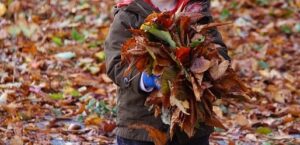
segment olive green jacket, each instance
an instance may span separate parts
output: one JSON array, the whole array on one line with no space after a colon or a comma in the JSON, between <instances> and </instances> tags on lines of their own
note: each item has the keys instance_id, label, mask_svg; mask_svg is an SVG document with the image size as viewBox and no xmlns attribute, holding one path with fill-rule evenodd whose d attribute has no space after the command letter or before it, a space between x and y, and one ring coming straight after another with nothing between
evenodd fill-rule
<instances>
[{"instance_id":1,"label":"olive green jacket","mask_svg":"<svg viewBox=\"0 0 300 145\"><path fill-rule=\"evenodd\" d=\"M129 139L137 140L142 141L151 141L146 131L129 128L128 125L139 123L147 124L152 126L163 131L167 131L168 126L164 125L159 117L155 118L152 111L149 111L149 108L144 105L146 99L149 94L141 90L139 85L141 74L134 68L129 75L125 76L123 74L124 70L129 66L121 63L121 59L120 52L121 46L127 39L131 37L131 32L127 29L134 28L139 28L144 21L147 16L155 10L155 9L142 0L136 0L127 6L119 8L115 8L115 15L114 20L111 25L110 30L105 42L106 66L107 74L118 87L117 92L117 124L116 135ZM202 125L198 132L197 130L196 136L201 136L210 134L213 130L213 128L208 126ZM218 32L216 31L213 32L216 37L216 43L224 47L219 50L226 54L226 48ZM211 20L210 16L208 19ZM209 8L205 8L204 10Z\"/></svg>"}]
</instances>

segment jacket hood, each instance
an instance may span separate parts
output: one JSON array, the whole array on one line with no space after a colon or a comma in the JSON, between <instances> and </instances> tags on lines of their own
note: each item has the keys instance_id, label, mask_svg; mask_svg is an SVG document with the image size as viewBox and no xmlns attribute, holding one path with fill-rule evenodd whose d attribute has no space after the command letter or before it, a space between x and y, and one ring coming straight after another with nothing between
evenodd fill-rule
<instances>
[{"instance_id":1,"label":"jacket hood","mask_svg":"<svg viewBox=\"0 0 300 145\"><path fill-rule=\"evenodd\" d=\"M153 7L143 0L135 0L131 2L130 3L125 5L124 7L124 5L120 7L116 6L114 10L114 14L115 14L120 10L122 9L126 11L134 13L140 15L144 17L146 17L151 13L155 11L155 12L159 12L158 10Z\"/></svg>"},{"instance_id":2,"label":"jacket hood","mask_svg":"<svg viewBox=\"0 0 300 145\"><path fill-rule=\"evenodd\" d=\"M117 9L120 8L125 8L125 10L138 14L140 14L144 17L148 16L150 14L149 11L151 12L156 11L154 12L159 12L159 9L153 5L151 1L149 0L124 0L121 2L117 3ZM178 8L183 7L185 7L190 0L178 0L176 7L170 12L176 12Z\"/></svg>"}]
</instances>

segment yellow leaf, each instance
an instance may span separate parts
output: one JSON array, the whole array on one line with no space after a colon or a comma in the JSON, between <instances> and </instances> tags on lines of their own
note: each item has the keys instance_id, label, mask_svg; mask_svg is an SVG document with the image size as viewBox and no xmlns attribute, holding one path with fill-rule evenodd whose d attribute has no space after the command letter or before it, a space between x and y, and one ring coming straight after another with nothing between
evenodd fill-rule
<instances>
[{"instance_id":1,"label":"yellow leaf","mask_svg":"<svg viewBox=\"0 0 300 145\"><path fill-rule=\"evenodd\" d=\"M92 115L88 116L85 120L85 125L97 125L98 126L99 124L100 126L103 121L103 119L94 114L95 115Z\"/></svg>"},{"instance_id":2,"label":"yellow leaf","mask_svg":"<svg viewBox=\"0 0 300 145\"><path fill-rule=\"evenodd\" d=\"M6 8L4 4L0 2L0 17L1 17L5 14L7 9Z\"/></svg>"}]
</instances>

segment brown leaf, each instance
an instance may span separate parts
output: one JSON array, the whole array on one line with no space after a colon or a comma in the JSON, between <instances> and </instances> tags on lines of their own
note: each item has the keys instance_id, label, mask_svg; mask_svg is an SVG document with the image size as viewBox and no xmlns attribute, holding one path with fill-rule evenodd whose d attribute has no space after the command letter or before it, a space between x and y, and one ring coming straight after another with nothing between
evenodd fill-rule
<instances>
[{"instance_id":1,"label":"brown leaf","mask_svg":"<svg viewBox=\"0 0 300 145\"><path fill-rule=\"evenodd\" d=\"M190 18L186 16L181 16L183 17L180 17L179 25L180 29L180 39L182 44L186 44L184 43L187 35L186 34L189 27L190 22Z\"/></svg>"},{"instance_id":2,"label":"brown leaf","mask_svg":"<svg viewBox=\"0 0 300 145\"><path fill-rule=\"evenodd\" d=\"M205 59L202 55L202 57L198 58L195 59L190 69L191 69L192 72L196 74L202 73L209 69L210 65L211 64L209 60Z\"/></svg>"},{"instance_id":3,"label":"brown leaf","mask_svg":"<svg viewBox=\"0 0 300 145\"><path fill-rule=\"evenodd\" d=\"M163 100L161 99L163 99L163 95L160 91L156 90L155 90L149 95L151 96L148 96L146 100L145 105L148 106L155 104L157 105L162 104Z\"/></svg>"},{"instance_id":4,"label":"brown leaf","mask_svg":"<svg viewBox=\"0 0 300 145\"><path fill-rule=\"evenodd\" d=\"M219 65L217 64L213 65L213 67L211 67L209 71L211 76L214 80L216 80L223 76L224 75L226 71L229 66L229 64L230 64L228 60L226 60L222 61Z\"/></svg>"},{"instance_id":5,"label":"brown leaf","mask_svg":"<svg viewBox=\"0 0 300 145\"><path fill-rule=\"evenodd\" d=\"M290 105L288 108L288 113L293 114L291 115L296 116L300 117L300 105Z\"/></svg>"},{"instance_id":6,"label":"brown leaf","mask_svg":"<svg viewBox=\"0 0 300 145\"><path fill-rule=\"evenodd\" d=\"M195 96L197 101L201 101L201 97L203 94L202 88L201 87L197 81L195 77L191 76L191 81L194 93Z\"/></svg>"},{"instance_id":7,"label":"brown leaf","mask_svg":"<svg viewBox=\"0 0 300 145\"><path fill-rule=\"evenodd\" d=\"M176 96L172 95L170 97L170 102L171 106L175 106L181 110L184 114L189 115L190 115L187 111L187 109L191 108L190 107L190 105L188 101L186 100L182 101L176 98Z\"/></svg>"},{"instance_id":8,"label":"brown leaf","mask_svg":"<svg viewBox=\"0 0 300 145\"><path fill-rule=\"evenodd\" d=\"M19 136L15 136L10 140L10 144L13 145L23 145L24 144L23 139Z\"/></svg>"},{"instance_id":9,"label":"brown leaf","mask_svg":"<svg viewBox=\"0 0 300 145\"><path fill-rule=\"evenodd\" d=\"M221 93L224 94L228 93L226 94L233 93L242 92L243 95L243 92L247 93L249 92L249 88L239 79L235 72L231 69L229 69L229 71L225 76L218 80L213 84L215 88L219 89L219 92L222 91Z\"/></svg>"},{"instance_id":10,"label":"brown leaf","mask_svg":"<svg viewBox=\"0 0 300 145\"><path fill-rule=\"evenodd\" d=\"M130 128L139 129L143 129L147 131L148 133L148 134L155 144L156 145L166 145L167 141L168 141L167 134L149 125L143 124L134 124L129 126Z\"/></svg>"},{"instance_id":11,"label":"brown leaf","mask_svg":"<svg viewBox=\"0 0 300 145\"><path fill-rule=\"evenodd\" d=\"M237 115L235 118L236 122L241 126L245 126L249 124L249 122L247 118L243 115Z\"/></svg>"},{"instance_id":12,"label":"brown leaf","mask_svg":"<svg viewBox=\"0 0 300 145\"><path fill-rule=\"evenodd\" d=\"M214 114L211 118L207 118L205 122L206 123L209 125L224 129L226 130L226 127L222 124L220 120L218 119L217 118Z\"/></svg>"},{"instance_id":13,"label":"brown leaf","mask_svg":"<svg viewBox=\"0 0 300 145\"><path fill-rule=\"evenodd\" d=\"M190 103L190 107L189 112L190 110L190 115L187 116L187 115L184 116L184 120L182 124L182 128L186 134L187 134L189 138L193 137L195 133L195 126L198 119L197 112L197 103L194 98L191 98L189 102Z\"/></svg>"},{"instance_id":14,"label":"brown leaf","mask_svg":"<svg viewBox=\"0 0 300 145\"><path fill-rule=\"evenodd\" d=\"M171 117L170 133L171 140L173 137L175 129L178 124L179 122L180 124L180 113L181 115L180 111L181 112L177 107L176 109L173 113Z\"/></svg>"},{"instance_id":15,"label":"brown leaf","mask_svg":"<svg viewBox=\"0 0 300 145\"><path fill-rule=\"evenodd\" d=\"M205 30L217 27L230 24L233 22L227 22L221 23L215 22L217 23L211 23L204 25L197 25L195 29L197 32L205 31Z\"/></svg>"},{"instance_id":16,"label":"brown leaf","mask_svg":"<svg viewBox=\"0 0 300 145\"><path fill-rule=\"evenodd\" d=\"M185 119L184 120L181 127L186 134L187 134L189 138L193 137L195 133L195 128L194 124L196 123L192 123L190 122L191 118L190 120L191 116L189 115L184 116Z\"/></svg>"}]
</instances>

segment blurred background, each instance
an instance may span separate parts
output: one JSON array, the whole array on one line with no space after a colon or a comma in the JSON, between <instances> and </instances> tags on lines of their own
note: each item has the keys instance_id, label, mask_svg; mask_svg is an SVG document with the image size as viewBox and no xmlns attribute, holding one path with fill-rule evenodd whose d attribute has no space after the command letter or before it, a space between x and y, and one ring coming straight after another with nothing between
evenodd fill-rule
<instances>
[{"instance_id":1,"label":"blurred background","mask_svg":"<svg viewBox=\"0 0 300 145\"><path fill-rule=\"evenodd\" d=\"M116 87L105 74L103 43L113 19L112 11L115 1L111 0L0 0L0 144L20 145L25 144L53 144L57 145L72 144L112 144L114 140L114 134L116 111L115 105L116 93ZM216 129L210 140L212 144L226 145L243 144L261 144L265 145L280 144L300 144L300 4L300 0L211 0L211 11L215 21L231 21L231 25L220 27L219 29L228 48L232 61L232 66L254 91L258 92L260 96L253 96L251 103L240 102L236 100L218 100L213 108L228 130Z\"/></svg>"}]
</instances>

